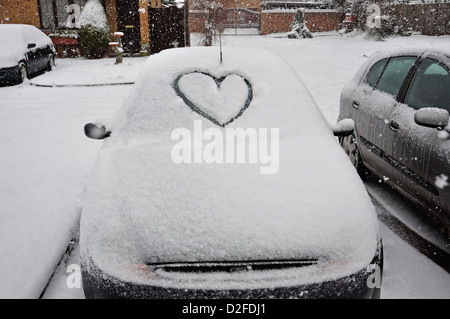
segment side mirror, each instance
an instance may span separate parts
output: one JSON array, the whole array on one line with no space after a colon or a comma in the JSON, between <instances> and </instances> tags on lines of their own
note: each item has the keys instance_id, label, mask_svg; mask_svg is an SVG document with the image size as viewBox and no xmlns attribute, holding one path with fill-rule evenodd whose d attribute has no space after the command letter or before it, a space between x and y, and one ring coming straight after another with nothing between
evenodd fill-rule
<instances>
[{"instance_id":1,"label":"side mirror","mask_svg":"<svg viewBox=\"0 0 450 319\"><path fill-rule=\"evenodd\" d=\"M334 136L339 137L344 137L352 135L354 132L355 126L355 122L351 119L343 119L336 124L332 125L331 126Z\"/></svg>"},{"instance_id":2,"label":"side mirror","mask_svg":"<svg viewBox=\"0 0 450 319\"><path fill-rule=\"evenodd\" d=\"M30 49L35 48L36 47L36 43L28 43L27 48Z\"/></svg>"},{"instance_id":3,"label":"side mirror","mask_svg":"<svg viewBox=\"0 0 450 319\"><path fill-rule=\"evenodd\" d=\"M416 124L427 127L434 128L443 128L447 126L449 122L449 113L447 110L436 108L423 108L416 111L414 118Z\"/></svg>"},{"instance_id":4,"label":"side mirror","mask_svg":"<svg viewBox=\"0 0 450 319\"><path fill-rule=\"evenodd\" d=\"M86 136L92 139L97 139L99 140L107 138L110 136L111 132L107 131L106 130L104 126L100 126L100 127L94 124L90 123L84 126L84 131Z\"/></svg>"}]
</instances>

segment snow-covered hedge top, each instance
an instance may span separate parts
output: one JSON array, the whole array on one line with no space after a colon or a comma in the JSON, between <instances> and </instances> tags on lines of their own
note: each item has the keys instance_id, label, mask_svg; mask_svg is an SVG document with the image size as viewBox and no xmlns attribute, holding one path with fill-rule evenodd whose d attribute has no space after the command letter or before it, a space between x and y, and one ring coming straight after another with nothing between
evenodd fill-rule
<instances>
[{"instance_id":1,"label":"snow-covered hedge top","mask_svg":"<svg viewBox=\"0 0 450 319\"><path fill-rule=\"evenodd\" d=\"M51 39L38 29L35 27L30 25L12 24L0 24L0 41L1 45L0 54L0 67L12 67L18 64L18 62L25 59L25 54L28 50L26 46L30 43L36 43L37 48L52 45Z\"/></svg>"},{"instance_id":2,"label":"snow-covered hedge top","mask_svg":"<svg viewBox=\"0 0 450 319\"><path fill-rule=\"evenodd\" d=\"M362 183L342 150L306 88L293 69L277 56L265 50L224 47L223 63L219 63L219 48L197 47L166 50L149 58L128 98L114 118L102 122L113 131L100 153L89 184L84 204L81 228L81 246L83 261L89 265L89 257L104 271L119 278L147 282L130 265L153 262L212 261L228 261L318 258L318 265L281 273L276 271L252 274L253 279L234 281L229 274L218 274L213 287L237 287L245 280L250 280L253 286L275 286L335 278L349 274L365 267L373 258L376 248L377 225L376 214ZM279 171L271 175L260 175L260 164L175 164L170 155L176 142L171 139L173 130L183 128L192 133L195 120L201 121L203 131L214 128L225 132L229 128L279 129ZM241 116L223 129L191 109L177 92L176 87L190 100L213 114L216 119L225 122L236 113L235 105L246 105L249 87L243 78L251 85L253 95L250 103ZM163 277L152 276L152 284L192 287L200 284L194 279L181 282L179 276L165 273ZM202 73L207 73L222 81L219 88L213 79ZM270 284L257 276L273 276ZM202 281L203 288L209 284Z\"/></svg>"},{"instance_id":3,"label":"snow-covered hedge top","mask_svg":"<svg viewBox=\"0 0 450 319\"><path fill-rule=\"evenodd\" d=\"M109 29L109 26L104 8L100 1L101 0L89 0L85 5L82 12L80 16L80 23L81 27L88 25L101 29Z\"/></svg>"}]
</instances>

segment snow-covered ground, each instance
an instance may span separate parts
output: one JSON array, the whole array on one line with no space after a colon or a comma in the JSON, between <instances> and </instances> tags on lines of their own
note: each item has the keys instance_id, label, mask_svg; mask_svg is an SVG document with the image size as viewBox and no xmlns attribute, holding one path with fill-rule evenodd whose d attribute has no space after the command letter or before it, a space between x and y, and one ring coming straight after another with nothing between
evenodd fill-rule
<instances>
[{"instance_id":1,"label":"snow-covered ground","mask_svg":"<svg viewBox=\"0 0 450 319\"><path fill-rule=\"evenodd\" d=\"M53 71L34 78L29 81L36 86L53 87L68 86L91 86L113 84L123 83L128 84L132 84L135 80L140 70L147 58L142 56L141 58L126 59L122 64L115 65L115 58L109 58L98 60L87 60L83 58L69 59L60 59L57 61L58 65Z\"/></svg>"},{"instance_id":2,"label":"snow-covered ground","mask_svg":"<svg viewBox=\"0 0 450 319\"><path fill-rule=\"evenodd\" d=\"M82 132L85 123L113 115L130 92L132 85L98 86L78 86L133 82L145 58L124 58L124 65L114 65L114 59L91 61L82 59L58 60L55 70L14 87L0 87L0 168L0 196L2 203L0 210L0 298L39 298L77 228L85 183L102 142L87 139ZM280 55L297 71L309 89L328 121L335 123L339 110L339 94L344 84L351 79L368 54L379 49L422 44L431 46L438 43L450 43L450 37L431 37L419 36L391 38L382 42L368 41L361 36L351 37L341 37L331 33L316 34L314 39L293 40L275 36L224 36L222 42L225 46L264 47ZM382 298L450 298L450 277L447 272L401 240L387 228L382 225L382 231L385 247L385 276L383 286ZM44 298L83 298L82 289L69 289L66 285L66 265L78 264L78 251L76 246L68 261L60 266L45 294ZM35 84L48 85L55 87L39 87ZM76 87L58 87L71 84Z\"/></svg>"}]
</instances>

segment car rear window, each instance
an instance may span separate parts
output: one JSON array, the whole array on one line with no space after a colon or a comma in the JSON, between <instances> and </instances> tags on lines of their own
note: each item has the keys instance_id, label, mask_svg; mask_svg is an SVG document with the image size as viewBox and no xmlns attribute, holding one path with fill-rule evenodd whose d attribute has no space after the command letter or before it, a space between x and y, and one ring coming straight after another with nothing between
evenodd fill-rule
<instances>
[{"instance_id":1,"label":"car rear window","mask_svg":"<svg viewBox=\"0 0 450 319\"><path fill-rule=\"evenodd\" d=\"M370 70L366 78L366 83L372 87L375 87L381 74L383 71L388 59L383 59L374 64Z\"/></svg>"},{"instance_id":2,"label":"car rear window","mask_svg":"<svg viewBox=\"0 0 450 319\"><path fill-rule=\"evenodd\" d=\"M404 56L402 57L395 57L390 59L378 82L376 88L381 91L385 92L392 95L396 97L399 92L402 85L407 75L414 63L417 58L413 56Z\"/></svg>"},{"instance_id":3,"label":"car rear window","mask_svg":"<svg viewBox=\"0 0 450 319\"><path fill-rule=\"evenodd\" d=\"M406 104L416 109L427 107L441 108L450 111L450 74L447 67L432 59L427 58L422 61L414 75L405 98L405 104Z\"/></svg>"}]
</instances>

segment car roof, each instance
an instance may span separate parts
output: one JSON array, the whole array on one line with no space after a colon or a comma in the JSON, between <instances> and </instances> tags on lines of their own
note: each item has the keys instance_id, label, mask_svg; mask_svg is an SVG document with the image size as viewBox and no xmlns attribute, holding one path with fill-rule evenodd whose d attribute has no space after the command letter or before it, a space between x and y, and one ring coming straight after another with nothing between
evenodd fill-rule
<instances>
[{"instance_id":1,"label":"car roof","mask_svg":"<svg viewBox=\"0 0 450 319\"><path fill-rule=\"evenodd\" d=\"M113 133L155 134L179 127L191 127L194 119L203 120L206 126L215 127L214 123L190 108L174 87L176 80L181 76L196 77L191 73L198 72L197 79L190 81L188 90L200 92L204 91L202 79L208 82L202 74L207 74L218 79L231 75L236 75L248 82L252 97L248 106L242 114L226 127L279 127L289 131L293 135L295 131L310 130L312 125L316 131L327 134L329 129L315 102L304 84L292 68L268 50L231 48L227 47L223 48L223 60L221 64L219 48L195 47L197 48L183 48L167 50L150 57L140 74L130 95L113 121L107 124ZM245 87L240 86L235 76L235 88L229 88L229 92L222 96L226 105L230 99L230 115L237 110L231 110L237 103L246 104L239 99L247 99L245 92L240 94L234 89L246 91ZM190 96L194 99L203 97ZM213 83L211 77L208 83Z\"/></svg>"},{"instance_id":2,"label":"car roof","mask_svg":"<svg viewBox=\"0 0 450 319\"><path fill-rule=\"evenodd\" d=\"M26 24L0 24L0 29L10 29L8 30L17 29L29 29L36 28L35 26Z\"/></svg>"},{"instance_id":3,"label":"car roof","mask_svg":"<svg viewBox=\"0 0 450 319\"><path fill-rule=\"evenodd\" d=\"M360 67L351 81L346 85L345 89L355 88L365 76L373 64L383 59L399 56L406 56L429 57L436 59L440 62L450 66L450 43L440 43L438 44L430 44L429 46L417 45L405 46L381 50L365 55L367 59Z\"/></svg>"},{"instance_id":4,"label":"car roof","mask_svg":"<svg viewBox=\"0 0 450 319\"><path fill-rule=\"evenodd\" d=\"M432 56L440 61L440 62L449 64L450 56L450 43L448 44L442 44L427 46L409 46L378 51L372 54L369 58L369 62L373 62L386 58L398 56L414 56L423 57Z\"/></svg>"},{"instance_id":5,"label":"car roof","mask_svg":"<svg viewBox=\"0 0 450 319\"><path fill-rule=\"evenodd\" d=\"M40 30L34 26L30 25L22 24L0 24L0 41L7 47L21 48L25 45L26 50L26 43L32 41L36 43L38 47L46 45L51 43L51 40Z\"/></svg>"},{"instance_id":6,"label":"car roof","mask_svg":"<svg viewBox=\"0 0 450 319\"><path fill-rule=\"evenodd\" d=\"M0 24L0 36L7 38L11 38L19 36L22 40L24 34L27 32L32 32L35 30L40 30L34 26L30 25L22 24Z\"/></svg>"}]
</instances>

